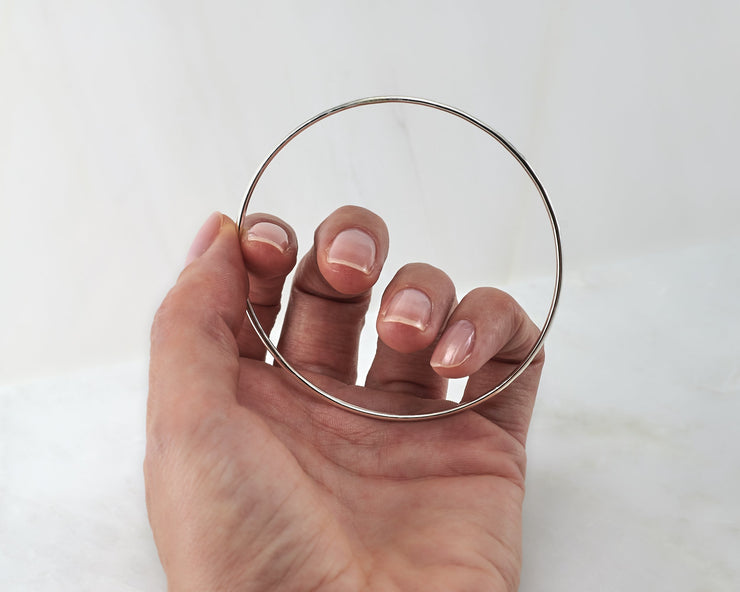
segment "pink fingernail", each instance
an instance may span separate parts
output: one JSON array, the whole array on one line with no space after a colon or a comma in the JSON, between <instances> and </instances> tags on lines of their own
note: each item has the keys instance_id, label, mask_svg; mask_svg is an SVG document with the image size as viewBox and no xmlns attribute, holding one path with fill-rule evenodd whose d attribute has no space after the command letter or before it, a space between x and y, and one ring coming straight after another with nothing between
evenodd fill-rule
<instances>
[{"instance_id":1,"label":"pink fingernail","mask_svg":"<svg viewBox=\"0 0 740 592\"><path fill-rule=\"evenodd\" d=\"M459 366L471 356L475 334L475 328L473 324L466 320L460 320L447 329L437 345L431 359L430 364L436 367L442 367L447 368Z\"/></svg>"},{"instance_id":2,"label":"pink fingernail","mask_svg":"<svg viewBox=\"0 0 740 592\"><path fill-rule=\"evenodd\" d=\"M431 301L425 293L419 290L411 288L406 288L396 293L390 302L384 314L383 321L405 324L423 331L428 327L431 319L432 307Z\"/></svg>"},{"instance_id":3,"label":"pink fingernail","mask_svg":"<svg viewBox=\"0 0 740 592\"><path fill-rule=\"evenodd\" d=\"M209 216L198 232L188 252L185 265L187 266L194 260L206 252L215 239L222 224L222 217L220 213L215 212Z\"/></svg>"},{"instance_id":4,"label":"pink fingernail","mask_svg":"<svg viewBox=\"0 0 740 592\"><path fill-rule=\"evenodd\" d=\"M340 232L333 240L327 252L327 262L331 264L340 264L358 270L367 275L371 273L375 263L376 251L376 245L374 240L368 233L356 228L352 228Z\"/></svg>"},{"instance_id":5,"label":"pink fingernail","mask_svg":"<svg viewBox=\"0 0 740 592\"><path fill-rule=\"evenodd\" d=\"M267 221L263 221L255 224L247 230L247 240L268 244L276 248L282 253L286 250L289 244L289 238L285 229L278 225Z\"/></svg>"}]
</instances>

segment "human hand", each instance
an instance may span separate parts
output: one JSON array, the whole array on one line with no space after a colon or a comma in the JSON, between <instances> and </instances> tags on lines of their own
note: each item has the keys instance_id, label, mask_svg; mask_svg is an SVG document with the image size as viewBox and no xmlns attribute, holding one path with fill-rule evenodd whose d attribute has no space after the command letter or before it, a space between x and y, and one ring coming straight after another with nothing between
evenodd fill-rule
<instances>
[{"instance_id":1,"label":"human hand","mask_svg":"<svg viewBox=\"0 0 740 592\"><path fill-rule=\"evenodd\" d=\"M190 252L188 265L158 311L152 331L145 476L149 517L170 590L393 591L516 590L519 577L526 436L544 357L542 353L508 389L473 409L430 422L396 423L361 417L335 407L299 386L283 369L264 363L264 348L244 315L247 294L268 331L277 316L284 279L295 264L297 244L286 223L265 215L251 215L244 223L251 231L240 242L234 222L216 213L203 226ZM381 219L366 210L347 206L335 212L316 230L314 247L299 264L279 344L280 351L311 380L346 399L371 408L444 397L447 378L473 375L467 387L480 394L509 374L539 336L536 328L512 298L492 288L475 289L457 305L453 285L442 271L417 263L402 268L385 291L378 320L379 346L365 387L355 386L358 340L372 289L389 249L387 231Z\"/></svg>"}]
</instances>

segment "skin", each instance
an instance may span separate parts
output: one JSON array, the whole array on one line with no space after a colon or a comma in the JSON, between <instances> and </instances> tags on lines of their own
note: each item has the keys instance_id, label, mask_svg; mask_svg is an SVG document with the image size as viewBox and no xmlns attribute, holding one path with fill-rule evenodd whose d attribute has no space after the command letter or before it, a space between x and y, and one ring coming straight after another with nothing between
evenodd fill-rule
<instances>
[{"instance_id":1,"label":"skin","mask_svg":"<svg viewBox=\"0 0 740 592\"><path fill-rule=\"evenodd\" d=\"M279 308L281 287L296 258L295 236L287 223L258 213L246 220L245 228L264 220L282 226L288 239L279 245L239 237L233 221L215 214L199 233L184 271L158 311L153 325L147 427L147 449L144 467L149 518L170 590L309 591L500 591L517 589L521 565L521 514L524 490L526 436L544 358L542 354L510 388L475 409L432 422L396 423L360 417L326 404L276 367L264 363L264 349L243 313L248 293L265 327L271 326ZM401 405L443 398L447 378L472 375L469 385L474 392L501 380L527 352L539 332L510 296L492 288L476 289L457 303L454 287L443 271L418 263L401 268L384 293L377 325L381 340L365 387L355 386L357 341L373 287L388 250L388 233L381 219L365 209L347 207L333 212L316 231L313 248L299 264L279 346L289 360L313 380L346 398L371 407ZM360 229L374 240L375 258L369 271L330 262L329 249L335 237L347 228ZM390 301L404 287L421 291L433 305L427 322L415 327L385 318ZM458 366L431 365L448 329L463 319L475 328L472 353Z\"/></svg>"}]
</instances>

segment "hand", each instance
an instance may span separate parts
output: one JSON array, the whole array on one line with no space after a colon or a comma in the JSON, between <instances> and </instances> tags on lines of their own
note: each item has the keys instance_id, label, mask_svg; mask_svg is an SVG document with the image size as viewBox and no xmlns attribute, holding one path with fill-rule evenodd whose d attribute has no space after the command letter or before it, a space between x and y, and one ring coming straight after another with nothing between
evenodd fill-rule
<instances>
[{"instance_id":1,"label":"hand","mask_svg":"<svg viewBox=\"0 0 740 592\"><path fill-rule=\"evenodd\" d=\"M296 383L283 369L264 363L264 349L244 313L248 293L265 328L271 327L279 308L281 288L296 259L296 236L286 223L265 215L251 215L245 224L250 231L240 242L234 222L215 213L201 230L190 252L190 261L157 313L152 332L145 477L150 521L170 590L391 591L469 591L516 590L520 572L521 514L524 492L525 440L544 357L541 353L510 388L475 409L430 422L394 423L358 416L330 405ZM467 387L479 394L500 381L528 351L539 332L512 298L492 288L475 289L457 305L453 284L442 271L420 263L403 267L385 291L377 324L380 341L365 387L355 386L358 339L372 289L389 249L387 231L381 219L364 209L346 206L333 213L315 232L315 245L299 264L278 348L309 378L345 398L372 408L445 397L446 378L473 375Z\"/></svg>"}]
</instances>

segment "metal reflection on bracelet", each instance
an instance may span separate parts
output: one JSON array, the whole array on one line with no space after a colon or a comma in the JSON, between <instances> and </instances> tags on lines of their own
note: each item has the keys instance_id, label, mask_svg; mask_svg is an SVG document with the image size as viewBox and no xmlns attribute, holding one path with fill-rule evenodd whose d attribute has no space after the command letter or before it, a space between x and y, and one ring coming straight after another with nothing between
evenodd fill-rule
<instances>
[{"instance_id":1,"label":"metal reflection on bracelet","mask_svg":"<svg viewBox=\"0 0 740 592\"><path fill-rule=\"evenodd\" d=\"M553 236L555 252L555 283L547 315L536 341L517 367L500 383L476 398L461 402L457 406L426 412L403 414L373 410L343 400L314 384L288 362L273 343L259 321L251 302L247 299L247 314L256 332L277 363L304 385L334 405L360 415L388 420L403 421L414 421L440 418L471 409L507 388L525 371L543 346L545 337L551 326L559 301L562 282L562 249L560 232L553 208L545 189L532 168L518 150L501 134L480 120L458 109L435 101L405 96L377 96L353 100L323 111L299 126L277 145L262 163L254 175L245 193L239 220L239 232L241 237L242 222L253 194L264 172L277 155L297 136L319 122L335 114L358 107L387 103L402 103L432 108L455 116L466 121L484 132L499 143L521 166L537 189L548 216Z\"/></svg>"}]
</instances>

